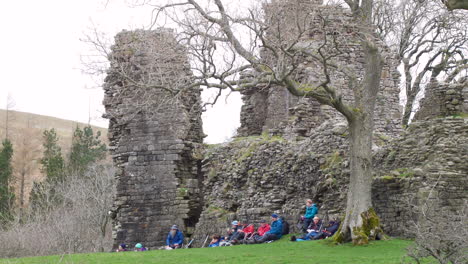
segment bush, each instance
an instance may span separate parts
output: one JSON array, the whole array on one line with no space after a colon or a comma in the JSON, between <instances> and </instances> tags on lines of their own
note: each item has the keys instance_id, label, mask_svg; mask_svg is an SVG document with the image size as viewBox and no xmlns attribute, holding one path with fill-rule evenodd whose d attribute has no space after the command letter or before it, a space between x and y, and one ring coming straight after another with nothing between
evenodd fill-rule
<instances>
[{"instance_id":1,"label":"bush","mask_svg":"<svg viewBox=\"0 0 468 264\"><path fill-rule=\"evenodd\" d=\"M421 205L412 207L416 217L410 226L415 238L415 243L407 248L407 255L416 263L423 263L426 258L431 257L441 264L455 264L468 263L468 256L466 253L468 250L468 244L467 240L468 234L468 211L466 199L459 210L454 210L441 205L441 199L431 190L427 198Z\"/></svg>"},{"instance_id":2,"label":"bush","mask_svg":"<svg viewBox=\"0 0 468 264\"><path fill-rule=\"evenodd\" d=\"M43 183L43 196L53 195L55 199L44 199L51 205L41 207L41 211L37 211L21 221L18 220L12 223L8 230L0 232L0 240L3 244L0 248L0 257L15 257L73 253L102 251L111 249L112 243L108 212L111 207L115 191L114 184L114 170L112 166L93 165L82 175L69 175L65 181L56 183Z\"/></svg>"}]
</instances>

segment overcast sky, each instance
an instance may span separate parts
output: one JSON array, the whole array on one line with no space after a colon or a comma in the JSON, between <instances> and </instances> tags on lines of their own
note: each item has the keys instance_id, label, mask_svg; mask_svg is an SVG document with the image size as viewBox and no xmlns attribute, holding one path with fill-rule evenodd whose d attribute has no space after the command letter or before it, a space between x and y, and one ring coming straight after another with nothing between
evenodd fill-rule
<instances>
[{"instance_id":1,"label":"overcast sky","mask_svg":"<svg viewBox=\"0 0 468 264\"><path fill-rule=\"evenodd\" d=\"M1 34L0 49L2 55L0 61L0 108L5 109L8 93L15 100L14 110L52 116L87 123L90 116L91 124L107 127L107 121L100 117L104 110L102 104L103 92L98 83L82 72L83 67L81 57L90 53L88 45L80 40L94 26L112 38L115 34L123 29L127 30L145 27L149 24L151 10L146 7L130 8L124 0L105 1L101 0L21 0L17 1L0 1L0 30ZM231 93L225 105L225 100L221 100L215 108L209 109L203 116L205 134L208 134L207 143L216 143L225 141L239 125L239 113L241 104L240 95Z\"/></svg>"}]
</instances>

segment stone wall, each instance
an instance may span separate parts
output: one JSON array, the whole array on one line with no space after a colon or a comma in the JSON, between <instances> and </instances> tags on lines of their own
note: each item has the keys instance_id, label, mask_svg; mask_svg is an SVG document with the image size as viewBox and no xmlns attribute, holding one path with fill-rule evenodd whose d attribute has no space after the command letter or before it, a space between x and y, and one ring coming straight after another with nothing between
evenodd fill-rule
<instances>
[{"instance_id":1,"label":"stone wall","mask_svg":"<svg viewBox=\"0 0 468 264\"><path fill-rule=\"evenodd\" d=\"M326 122L314 131L309 138L299 141L291 141L279 136L263 136L239 138L230 143L215 147L207 151L203 167L205 176L204 187L204 208L195 232L195 239L201 243L207 234L224 233L230 221L235 220L257 224L260 219L268 219L272 211L286 217L290 224L295 224L299 216L304 213L305 198L316 199L320 207L319 216L326 219L343 216L346 202L347 186L349 179L349 163L347 155L347 130L345 124L334 124ZM384 231L390 235L407 237L412 235L408 228L411 222L416 219L412 206L422 205L430 193L439 199L439 208L455 211L467 206L468 168L466 161L468 154L468 119L456 118L448 118L413 123L403 136L376 152L374 160L373 204L382 221Z\"/></svg>"},{"instance_id":2,"label":"stone wall","mask_svg":"<svg viewBox=\"0 0 468 264\"><path fill-rule=\"evenodd\" d=\"M438 117L457 115L464 113L468 113L468 79L463 79L456 83L445 83L441 84L437 83L432 83L427 87L425 96L421 101L421 106L414 118L416 120L428 119Z\"/></svg>"},{"instance_id":3,"label":"stone wall","mask_svg":"<svg viewBox=\"0 0 468 264\"><path fill-rule=\"evenodd\" d=\"M424 204L428 198L436 199L441 212L448 211L452 212L459 211L468 205L468 195L466 191L468 187L468 166L467 162L468 152L468 118L455 118L449 117L413 122L401 137L375 155L374 160L375 171L379 173L374 188L374 202L378 213L382 218L387 229L394 235L407 235L404 223L409 223L410 220L415 220L415 216L410 204L417 206Z\"/></svg>"},{"instance_id":4,"label":"stone wall","mask_svg":"<svg viewBox=\"0 0 468 264\"><path fill-rule=\"evenodd\" d=\"M355 73L358 79L362 78L363 72L363 54L360 42L356 33L356 26L348 10L338 6L321 5L322 1L290 0L286 1L274 1L270 4L265 5L267 19L278 21L282 37L277 42L285 42L296 37L297 32L296 23L292 19L299 18L301 24L303 20L307 31L300 37L300 41L296 46L305 48L315 53L317 48L324 43L325 36L328 43L333 43L332 39L335 39L343 53L334 59L335 63ZM320 106L315 99L300 98L293 96L283 87L273 86L267 89L263 88L256 92L251 89L243 93L244 106L241 112L241 126L238 132L239 136L259 135L263 132L278 133L288 136L309 136L313 130L326 120L330 119L340 123L345 119L336 111L328 106ZM380 91L377 98L375 114L375 131L388 136L395 136L400 132L399 79L400 75L396 68L398 64L394 55L382 44L382 54L385 59L382 75ZM295 73L296 80L317 85L324 81L323 66L310 56L302 56ZM348 77L341 71L330 69L331 85L346 103L352 106L354 101L353 91L348 87ZM274 65L275 63L267 51L262 51L262 57L267 64ZM269 32L269 37L273 39L277 31ZM275 11L281 14L276 16ZM330 44L326 47L331 50ZM257 122L248 122L255 119Z\"/></svg>"},{"instance_id":5,"label":"stone wall","mask_svg":"<svg viewBox=\"0 0 468 264\"><path fill-rule=\"evenodd\" d=\"M120 243L126 243L130 246L140 242L149 247L161 246L172 224L178 224L184 233L190 233L198 219L201 209L202 197L199 192L201 182L199 149L204 136L202 132L200 91L198 87L176 91L163 90L158 87L165 82L185 81L190 80L191 75L184 51L177 43L171 31L161 29L154 31L123 31L117 35L109 58L111 63L104 85L105 95L104 103L106 110L105 117L109 119L109 131L110 149L115 164L118 168L117 175L117 193L113 210L115 214L113 234L115 248Z\"/></svg>"}]
</instances>

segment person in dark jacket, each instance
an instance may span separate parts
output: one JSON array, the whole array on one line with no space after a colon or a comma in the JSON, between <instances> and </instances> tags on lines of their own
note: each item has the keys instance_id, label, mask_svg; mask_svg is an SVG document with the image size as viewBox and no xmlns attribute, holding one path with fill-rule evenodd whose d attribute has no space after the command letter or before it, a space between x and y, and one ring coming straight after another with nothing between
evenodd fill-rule
<instances>
[{"instance_id":1,"label":"person in dark jacket","mask_svg":"<svg viewBox=\"0 0 468 264\"><path fill-rule=\"evenodd\" d=\"M220 242L222 241L222 237L219 235L213 235L212 240L209 245L209 247L216 247L220 246Z\"/></svg>"},{"instance_id":2,"label":"person in dark jacket","mask_svg":"<svg viewBox=\"0 0 468 264\"><path fill-rule=\"evenodd\" d=\"M181 231L179 231L177 225L173 225L166 239L166 245L170 250L171 248L174 249L181 248L182 246L184 237Z\"/></svg>"},{"instance_id":3,"label":"person in dark jacket","mask_svg":"<svg viewBox=\"0 0 468 264\"><path fill-rule=\"evenodd\" d=\"M271 216L272 222L270 226L270 230L266 232L263 236L257 239L253 238L254 243L263 243L267 241L271 241L280 239L282 235L283 230L283 226L282 221L278 219L278 215L276 214L272 214Z\"/></svg>"},{"instance_id":4,"label":"person in dark jacket","mask_svg":"<svg viewBox=\"0 0 468 264\"><path fill-rule=\"evenodd\" d=\"M241 225L240 227L239 221L235 220L231 222L231 227L232 228L228 229L228 235L223 239L226 241L230 241L234 239L238 238L240 230L241 230Z\"/></svg>"},{"instance_id":5,"label":"person in dark jacket","mask_svg":"<svg viewBox=\"0 0 468 264\"><path fill-rule=\"evenodd\" d=\"M331 220L327 226L326 228L325 228L320 232L312 238L313 240L324 239L330 237L334 235L338 229L340 225L340 222L335 220Z\"/></svg>"},{"instance_id":6,"label":"person in dark jacket","mask_svg":"<svg viewBox=\"0 0 468 264\"><path fill-rule=\"evenodd\" d=\"M322 230L322 221L319 217L315 216L313 219L313 220L309 226L308 225L307 231L308 233L304 236L296 239L296 241L303 241L310 240L320 233Z\"/></svg>"},{"instance_id":7,"label":"person in dark jacket","mask_svg":"<svg viewBox=\"0 0 468 264\"><path fill-rule=\"evenodd\" d=\"M304 216L303 215L304 219L302 230L305 233L307 233L308 226L310 225L313 220L313 219L318 212L318 208L316 204L310 199L307 199L306 202L306 212Z\"/></svg>"}]
</instances>

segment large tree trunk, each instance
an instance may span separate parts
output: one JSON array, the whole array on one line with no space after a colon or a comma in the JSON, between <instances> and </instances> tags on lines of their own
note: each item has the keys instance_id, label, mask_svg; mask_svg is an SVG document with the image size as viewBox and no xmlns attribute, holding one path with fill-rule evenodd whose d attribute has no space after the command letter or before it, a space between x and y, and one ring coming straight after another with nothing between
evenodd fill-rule
<instances>
[{"instance_id":1,"label":"large tree trunk","mask_svg":"<svg viewBox=\"0 0 468 264\"><path fill-rule=\"evenodd\" d=\"M349 131L351 168L350 175L350 180L347 198L346 216L341 226L340 232L335 236L336 242L343 242L352 240L354 244L367 244L369 240L375 239L381 232L379 219L372 207L372 196L371 192L372 178L372 136L374 124L374 111L377 94L379 90L382 68L382 60L379 49L373 42L363 41L365 64L364 75L362 83L353 89L355 102L355 110L353 116L348 117Z\"/></svg>"},{"instance_id":2,"label":"large tree trunk","mask_svg":"<svg viewBox=\"0 0 468 264\"><path fill-rule=\"evenodd\" d=\"M337 237L339 243L352 240L354 244L367 244L369 240L373 240L380 235L381 231L379 219L372 208L372 195L371 191L372 179L372 154L371 150L372 144L372 132L373 122L367 117L361 117L349 122L349 128L351 171L349 187L347 197L346 215L341 227L341 231L339 237Z\"/></svg>"}]
</instances>

